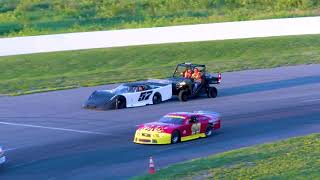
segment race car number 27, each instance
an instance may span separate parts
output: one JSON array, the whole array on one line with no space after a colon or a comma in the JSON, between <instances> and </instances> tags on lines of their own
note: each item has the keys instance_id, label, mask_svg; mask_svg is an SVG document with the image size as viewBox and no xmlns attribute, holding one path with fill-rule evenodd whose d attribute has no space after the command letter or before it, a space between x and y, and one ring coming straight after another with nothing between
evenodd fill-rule
<instances>
[{"instance_id":1,"label":"race car number 27","mask_svg":"<svg viewBox=\"0 0 320 180\"><path fill-rule=\"evenodd\" d=\"M143 92L141 93L138 101L148 100L152 93L152 91L146 91L148 92Z\"/></svg>"}]
</instances>

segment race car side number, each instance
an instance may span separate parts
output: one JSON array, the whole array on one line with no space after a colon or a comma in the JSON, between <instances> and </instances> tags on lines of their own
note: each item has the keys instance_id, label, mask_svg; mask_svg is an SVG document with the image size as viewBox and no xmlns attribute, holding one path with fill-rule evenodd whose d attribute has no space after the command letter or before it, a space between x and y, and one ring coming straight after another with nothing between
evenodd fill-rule
<instances>
[{"instance_id":1,"label":"race car side number","mask_svg":"<svg viewBox=\"0 0 320 180\"><path fill-rule=\"evenodd\" d=\"M148 100L151 95L153 91L146 91L148 92L143 92L141 93L139 98L138 101Z\"/></svg>"}]
</instances>

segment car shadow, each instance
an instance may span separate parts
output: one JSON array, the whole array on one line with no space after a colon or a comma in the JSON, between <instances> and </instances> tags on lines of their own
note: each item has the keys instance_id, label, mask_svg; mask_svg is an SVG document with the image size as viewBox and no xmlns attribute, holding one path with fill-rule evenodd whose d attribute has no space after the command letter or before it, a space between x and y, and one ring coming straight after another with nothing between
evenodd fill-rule
<instances>
[{"instance_id":1,"label":"car shadow","mask_svg":"<svg viewBox=\"0 0 320 180\"><path fill-rule=\"evenodd\" d=\"M279 89L294 87L319 83L320 83L320 76L305 76L307 77L302 77L285 80L275 81L263 83L254 84L241 86L229 88L223 88L219 90L219 95L217 96L223 97L250 93L267 91Z\"/></svg>"}]
</instances>

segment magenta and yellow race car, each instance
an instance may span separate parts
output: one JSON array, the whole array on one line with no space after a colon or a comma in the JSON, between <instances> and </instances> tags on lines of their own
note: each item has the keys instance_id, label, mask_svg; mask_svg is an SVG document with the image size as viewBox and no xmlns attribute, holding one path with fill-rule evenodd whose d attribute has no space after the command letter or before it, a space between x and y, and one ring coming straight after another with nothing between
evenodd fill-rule
<instances>
[{"instance_id":1,"label":"magenta and yellow race car","mask_svg":"<svg viewBox=\"0 0 320 180\"><path fill-rule=\"evenodd\" d=\"M170 113L164 116L158 121L139 125L136 131L134 139L134 143L145 144L173 144L177 143L181 141L186 141L203 137L208 137L212 135L215 130L220 129L221 125L221 117L219 113L213 112L197 111L192 113L188 112L180 112Z\"/></svg>"}]
</instances>

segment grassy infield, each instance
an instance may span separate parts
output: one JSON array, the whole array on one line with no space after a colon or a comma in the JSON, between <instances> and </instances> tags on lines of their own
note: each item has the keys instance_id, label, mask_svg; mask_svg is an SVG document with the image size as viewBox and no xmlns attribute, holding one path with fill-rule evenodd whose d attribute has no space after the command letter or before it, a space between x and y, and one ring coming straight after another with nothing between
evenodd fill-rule
<instances>
[{"instance_id":1,"label":"grassy infield","mask_svg":"<svg viewBox=\"0 0 320 180\"><path fill-rule=\"evenodd\" d=\"M152 175L148 175L135 178L133 179L162 179L160 180L167 179L300 179L311 180L320 178L320 134L315 134L309 136L294 138L276 143L260 145L252 147L235 150L207 157L208 158L195 159L191 161L178 164L165 168Z\"/></svg>"},{"instance_id":2,"label":"grassy infield","mask_svg":"<svg viewBox=\"0 0 320 180\"><path fill-rule=\"evenodd\" d=\"M169 44L140 46L116 48L98 49L63 52L44 53L28 55L21 55L4 57L0 57L0 94L21 94L83 86L90 86L110 83L139 80L149 78L161 78L170 76L176 64L185 61L207 64L209 71L215 72L220 71L222 72L249 69L274 67L288 65L318 63L320 62L320 35L307 35L303 36L278 37L266 38L234 40L204 42L200 42Z\"/></svg>"}]
</instances>

